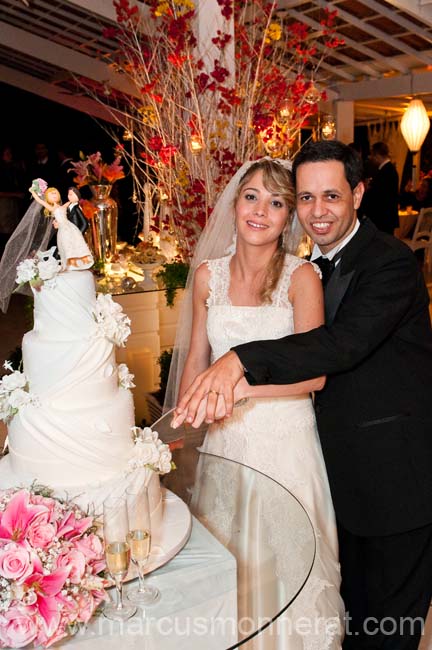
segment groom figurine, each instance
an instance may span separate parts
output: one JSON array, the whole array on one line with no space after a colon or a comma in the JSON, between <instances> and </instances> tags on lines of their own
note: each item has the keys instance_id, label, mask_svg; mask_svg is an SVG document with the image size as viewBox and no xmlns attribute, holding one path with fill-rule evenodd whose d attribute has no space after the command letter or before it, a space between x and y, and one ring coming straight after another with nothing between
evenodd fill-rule
<instances>
[{"instance_id":1,"label":"groom figurine","mask_svg":"<svg viewBox=\"0 0 432 650\"><path fill-rule=\"evenodd\" d=\"M355 215L363 195L361 162L356 151L336 140L307 143L294 158L293 170L297 199L297 215L305 231L316 242L311 259L327 269L325 292L326 324L316 329L277 340L255 341L235 347L196 379L178 404L178 416L193 422L200 401L208 396L206 421L213 421L218 393L224 396L227 414L232 414L234 386L246 376L250 384L288 384L327 374L326 388L315 395L316 417L338 523L343 596L347 612L344 650L417 650L432 595L432 339L428 293L418 261L407 246L387 233L381 232L367 219L360 223Z\"/></svg>"}]
</instances>

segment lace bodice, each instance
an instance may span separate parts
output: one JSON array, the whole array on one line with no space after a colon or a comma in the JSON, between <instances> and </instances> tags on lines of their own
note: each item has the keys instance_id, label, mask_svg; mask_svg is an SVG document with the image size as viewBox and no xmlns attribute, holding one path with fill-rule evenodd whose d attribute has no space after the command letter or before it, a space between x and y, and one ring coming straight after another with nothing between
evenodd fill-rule
<instances>
[{"instance_id":1,"label":"lace bodice","mask_svg":"<svg viewBox=\"0 0 432 650\"><path fill-rule=\"evenodd\" d=\"M53 211L53 215L57 222L63 224L66 220L67 222L67 217L66 208L63 206L58 206L60 207L56 207Z\"/></svg>"},{"instance_id":2,"label":"lace bodice","mask_svg":"<svg viewBox=\"0 0 432 650\"><path fill-rule=\"evenodd\" d=\"M207 301L208 312L207 327L207 332L212 352L212 361L223 355L233 346L254 340L269 339L276 339L294 333L293 314L293 309L288 297L288 292L291 280L292 274L298 267L307 262L303 259L287 254L279 281L272 295L272 300L271 304L255 306L233 306L229 298L230 274L230 256L206 261L210 272L209 288L210 292ZM318 274L319 268L313 265Z\"/></svg>"}]
</instances>

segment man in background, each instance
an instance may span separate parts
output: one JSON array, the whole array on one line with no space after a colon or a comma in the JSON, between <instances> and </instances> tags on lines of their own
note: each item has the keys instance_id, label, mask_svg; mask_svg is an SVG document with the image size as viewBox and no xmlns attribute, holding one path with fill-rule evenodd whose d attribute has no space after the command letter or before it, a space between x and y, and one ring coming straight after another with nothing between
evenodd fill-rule
<instances>
[{"instance_id":1,"label":"man in background","mask_svg":"<svg viewBox=\"0 0 432 650\"><path fill-rule=\"evenodd\" d=\"M371 150L371 161L376 164L377 170L371 180L362 204L362 212L366 216L374 223L379 230L392 234L399 225L398 209L399 197L399 180L397 171L389 156L389 148L385 142L380 141L373 144Z\"/></svg>"}]
</instances>

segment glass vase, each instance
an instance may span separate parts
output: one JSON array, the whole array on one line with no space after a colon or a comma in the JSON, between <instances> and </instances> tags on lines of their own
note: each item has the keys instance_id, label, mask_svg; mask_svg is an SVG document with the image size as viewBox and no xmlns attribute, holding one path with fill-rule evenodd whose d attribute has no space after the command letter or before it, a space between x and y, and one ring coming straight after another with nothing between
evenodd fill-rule
<instances>
[{"instance_id":1,"label":"glass vase","mask_svg":"<svg viewBox=\"0 0 432 650\"><path fill-rule=\"evenodd\" d=\"M110 261L116 252L117 236L118 208L116 201L110 196L112 184L96 184L90 186L92 197L91 201L96 209L96 212L91 224L92 240L94 256L97 261L103 267L105 263Z\"/></svg>"}]
</instances>

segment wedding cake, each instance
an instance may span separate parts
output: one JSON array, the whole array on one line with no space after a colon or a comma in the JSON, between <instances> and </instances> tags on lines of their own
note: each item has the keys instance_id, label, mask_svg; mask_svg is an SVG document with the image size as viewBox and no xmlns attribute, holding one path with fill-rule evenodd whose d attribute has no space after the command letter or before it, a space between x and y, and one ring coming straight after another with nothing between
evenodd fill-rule
<instances>
[{"instance_id":1,"label":"wedding cake","mask_svg":"<svg viewBox=\"0 0 432 650\"><path fill-rule=\"evenodd\" d=\"M93 275L90 271L80 270L52 274L48 280L33 283L34 303L34 328L24 335L22 344L23 372L13 372L3 377L0 387L0 416L8 420L8 453L0 462L0 487L14 487L35 482L52 487L58 496L64 495L99 512L105 497L123 492L130 483L143 478L143 472L147 473L151 505L155 518L161 503L159 473L169 472L171 456L168 447L160 442L151 430L145 430L134 442L134 405L130 389L133 378L123 363L119 368L115 359L115 345L123 345L130 331L129 320L120 307L109 295L96 295ZM39 264L38 279L44 270ZM148 469L149 465L155 467L156 472Z\"/></svg>"}]
</instances>

